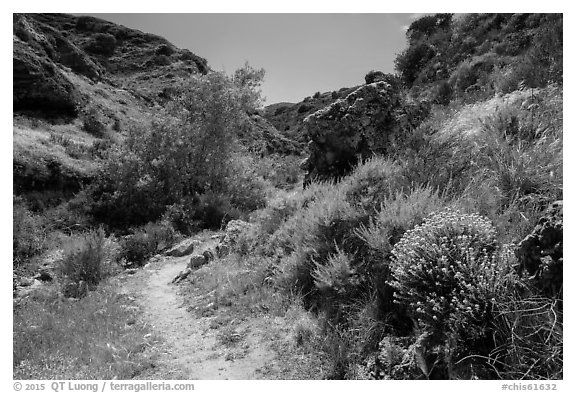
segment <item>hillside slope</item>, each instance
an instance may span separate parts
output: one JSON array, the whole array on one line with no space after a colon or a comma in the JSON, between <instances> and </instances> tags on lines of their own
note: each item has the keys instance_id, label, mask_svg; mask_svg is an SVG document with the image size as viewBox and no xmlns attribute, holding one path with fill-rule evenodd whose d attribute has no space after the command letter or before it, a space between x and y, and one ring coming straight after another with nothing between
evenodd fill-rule
<instances>
[{"instance_id":1,"label":"hillside slope","mask_svg":"<svg viewBox=\"0 0 576 393\"><path fill-rule=\"evenodd\" d=\"M134 127L147 128L172 99L176 91L188 80L212 72L205 59L186 49L178 48L163 38L92 17L61 14L13 14L13 50L14 160L13 167L16 194L47 193L70 196L90 182L96 174L106 150L122 141L127 130ZM256 114L247 114L244 128L238 131L241 139L251 151L259 150L259 154L299 154L302 149L300 145L284 137L271 125Z\"/></svg>"}]
</instances>

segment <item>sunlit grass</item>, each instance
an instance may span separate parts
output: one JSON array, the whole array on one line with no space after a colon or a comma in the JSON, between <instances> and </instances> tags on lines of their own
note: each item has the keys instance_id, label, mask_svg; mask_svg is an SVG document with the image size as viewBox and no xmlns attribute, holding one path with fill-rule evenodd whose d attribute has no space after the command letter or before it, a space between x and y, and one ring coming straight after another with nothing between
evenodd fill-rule
<instances>
[{"instance_id":1,"label":"sunlit grass","mask_svg":"<svg viewBox=\"0 0 576 393\"><path fill-rule=\"evenodd\" d=\"M137 377L143 371L152 365L154 337L150 334L152 328L139 319L139 310L130 297L118 293L116 285L112 282L105 282L81 300L71 301L58 296L56 287L51 291L43 291L41 295L24 299L14 306L13 355L14 379L128 379Z\"/></svg>"}]
</instances>

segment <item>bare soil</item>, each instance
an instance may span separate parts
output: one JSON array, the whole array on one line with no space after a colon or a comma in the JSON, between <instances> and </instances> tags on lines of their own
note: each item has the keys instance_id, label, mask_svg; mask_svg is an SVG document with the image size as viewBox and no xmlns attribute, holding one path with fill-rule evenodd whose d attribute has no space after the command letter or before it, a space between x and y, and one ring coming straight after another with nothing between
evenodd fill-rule
<instances>
[{"instance_id":1,"label":"bare soil","mask_svg":"<svg viewBox=\"0 0 576 393\"><path fill-rule=\"evenodd\" d=\"M134 274L126 276L123 285L123 292L135 298L143 312L142 317L146 323L151 324L158 340L155 341L159 355L156 366L138 377L149 379L206 379L210 380L225 379L243 380L252 379L267 379L274 373L276 353L271 347L274 337L269 334L271 321L261 318L242 318L242 320L233 320L217 329L214 314L203 317L187 311L177 286L170 281L185 269L190 256L183 257L161 257L153 260ZM202 244L199 252L211 245L214 240L210 240Z\"/></svg>"}]
</instances>

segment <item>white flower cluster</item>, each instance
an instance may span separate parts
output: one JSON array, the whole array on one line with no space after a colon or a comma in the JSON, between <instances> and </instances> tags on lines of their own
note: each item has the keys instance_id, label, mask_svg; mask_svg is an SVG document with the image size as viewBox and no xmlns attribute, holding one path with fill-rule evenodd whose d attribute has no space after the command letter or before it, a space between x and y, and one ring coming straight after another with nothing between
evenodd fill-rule
<instances>
[{"instance_id":1,"label":"white flower cluster","mask_svg":"<svg viewBox=\"0 0 576 393\"><path fill-rule=\"evenodd\" d=\"M423 328L434 331L446 332L464 329L473 330L475 325L482 321L485 312L489 306L490 293L498 277L497 245L495 229L489 220L477 214L464 214L454 210L447 209L433 214L420 225L406 232L401 240L397 243L392 251L391 276L390 284L395 290L396 301L405 305L414 318Z\"/></svg>"}]
</instances>

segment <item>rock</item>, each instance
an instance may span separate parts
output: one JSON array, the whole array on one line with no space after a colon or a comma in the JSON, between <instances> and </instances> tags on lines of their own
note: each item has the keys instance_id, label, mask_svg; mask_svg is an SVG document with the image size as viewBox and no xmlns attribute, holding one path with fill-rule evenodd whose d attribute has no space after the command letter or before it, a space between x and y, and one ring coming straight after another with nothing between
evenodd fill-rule
<instances>
[{"instance_id":1,"label":"rock","mask_svg":"<svg viewBox=\"0 0 576 393\"><path fill-rule=\"evenodd\" d=\"M36 279L40 281L52 281L53 279L52 275L51 274L48 270L42 270L34 276L34 279Z\"/></svg>"},{"instance_id":2,"label":"rock","mask_svg":"<svg viewBox=\"0 0 576 393\"><path fill-rule=\"evenodd\" d=\"M180 272L171 282L172 283L177 283L187 278L192 271L190 267L187 267L184 271Z\"/></svg>"},{"instance_id":3,"label":"rock","mask_svg":"<svg viewBox=\"0 0 576 393\"><path fill-rule=\"evenodd\" d=\"M220 258L224 257L230 253L230 248L228 245L224 244L218 244L216 247L216 253L218 257L219 258Z\"/></svg>"},{"instance_id":4,"label":"rock","mask_svg":"<svg viewBox=\"0 0 576 393\"><path fill-rule=\"evenodd\" d=\"M225 233L222 243L233 244L237 242L240 235L253 229L254 225L245 221L239 220L231 220L227 225L225 229Z\"/></svg>"},{"instance_id":5,"label":"rock","mask_svg":"<svg viewBox=\"0 0 576 393\"><path fill-rule=\"evenodd\" d=\"M208 263L209 262L215 259L216 255L216 252L211 249L206 249L202 254Z\"/></svg>"},{"instance_id":6,"label":"rock","mask_svg":"<svg viewBox=\"0 0 576 393\"><path fill-rule=\"evenodd\" d=\"M310 153L302 167L307 172L303 184L308 185L312 180L331 180L348 174L359 159L366 158L376 153L387 154L392 141L410 129L416 127L427 115L430 107L426 104L410 104L403 100L396 85L381 80L361 86L345 97L337 100L328 106L311 114L304 119L305 131L310 141L308 145Z\"/></svg>"},{"instance_id":7,"label":"rock","mask_svg":"<svg viewBox=\"0 0 576 393\"><path fill-rule=\"evenodd\" d=\"M515 251L516 256L518 259L518 271L519 275L527 274L529 280L547 296L555 296L559 294L562 288L563 280L563 201L556 201L550 205L539 220L533 231L522 240L518 245Z\"/></svg>"},{"instance_id":8,"label":"rock","mask_svg":"<svg viewBox=\"0 0 576 393\"><path fill-rule=\"evenodd\" d=\"M162 260L162 255L160 254L156 254L148 260L148 264L153 263L160 262L158 261Z\"/></svg>"},{"instance_id":9,"label":"rock","mask_svg":"<svg viewBox=\"0 0 576 393\"><path fill-rule=\"evenodd\" d=\"M196 254L191 257L189 262L188 264L188 268L193 269L195 269L204 265L208 263L209 262L204 255L202 255Z\"/></svg>"},{"instance_id":10,"label":"rock","mask_svg":"<svg viewBox=\"0 0 576 393\"><path fill-rule=\"evenodd\" d=\"M234 247L237 243L239 238L242 234L251 230L255 225L241 220L232 220L226 226L224 235L222 239L215 249L215 252L218 257L222 257L229 254Z\"/></svg>"},{"instance_id":11,"label":"rock","mask_svg":"<svg viewBox=\"0 0 576 393\"><path fill-rule=\"evenodd\" d=\"M186 239L165 253L167 256L180 257L192 254L193 250L199 245L198 241L191 239Z\"/></svg>"}]
</instances>

